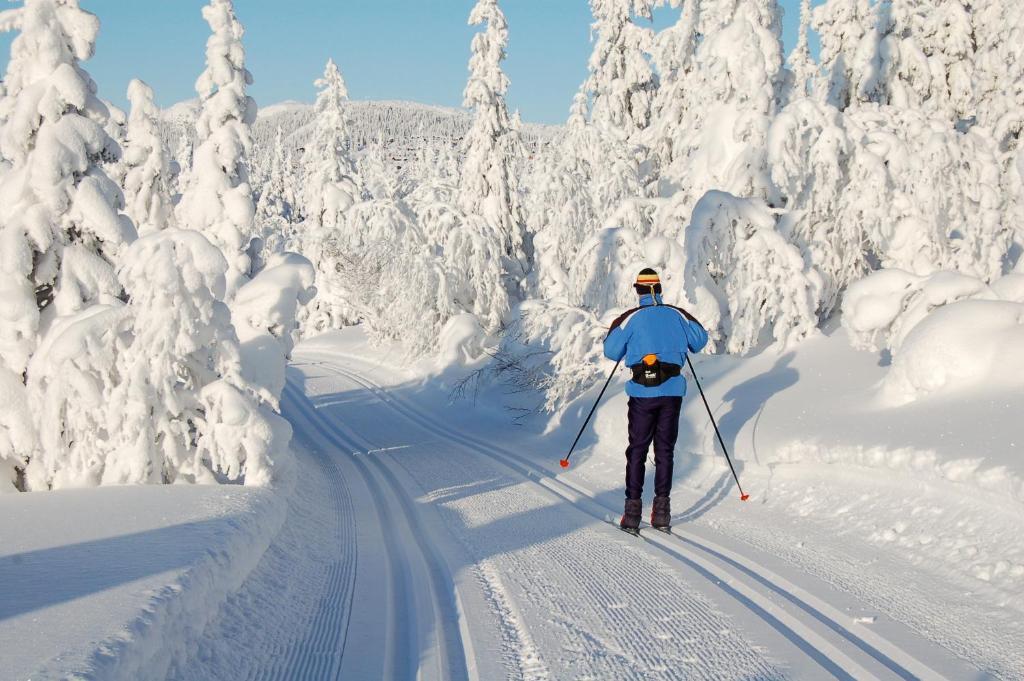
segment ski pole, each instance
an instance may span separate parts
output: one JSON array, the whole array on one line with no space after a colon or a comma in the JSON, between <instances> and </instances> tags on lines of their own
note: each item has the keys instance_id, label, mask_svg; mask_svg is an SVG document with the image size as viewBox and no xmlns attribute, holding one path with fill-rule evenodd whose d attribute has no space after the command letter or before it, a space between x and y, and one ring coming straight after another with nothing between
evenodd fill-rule
<instances>
[{"instance_id":1,"label":"ski pole","mask_svg":"<svg viewBox=\"0 0 1024 681\"><path fill-rule=\"evenodd\" d=\"M569 468L569 460L597 408L611 381L622 362L621 358L616 364L609 376L607 380L577 436L567 456L559 462L562 468Z\"/></svg>"},{"instance_id":2,"label":"ski pole","mask_svg":"<svg viewBox=\"0 0 1024 681\"><path fill-rule=\"evenodd\" d=\"M691 360L689 354L687 354L687 360L692 374L715 430L718 440L720 443L741 495L741 500L746 502L749 498L749 494L744 493L738 476L713 414Z\"/></svg>"}]
</instances>

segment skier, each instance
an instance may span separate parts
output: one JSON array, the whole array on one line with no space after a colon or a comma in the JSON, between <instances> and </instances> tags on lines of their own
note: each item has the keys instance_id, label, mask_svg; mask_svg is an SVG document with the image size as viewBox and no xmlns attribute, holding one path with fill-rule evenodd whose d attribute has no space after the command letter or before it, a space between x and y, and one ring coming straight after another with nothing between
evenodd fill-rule
<instances>
[{"instance_id":1,"label":"skier","mask_svg":"<svg viewBox=\"0 0 1024 681\"><path fill-rule=\"evenodd\" d=\"M660 277L654 269L646 268L638 275L634 287L640 297L640 306L628 311L614 321L604 342L604 355L615 362L624 359L634 376L627 384L629 445L627 451L625 511L619 523L622 530L638 533L642 510L642 494L648 451L653 441L656 467L655 495L651 517L652 528L669 531L671 521L670 498L673 474L674 447L677 439L682 399L686 392L686 383L681 374L687 352L698 352L707 344L708 334L701 324L684 310L663 303Z\"/></svg>"}]
</instances>

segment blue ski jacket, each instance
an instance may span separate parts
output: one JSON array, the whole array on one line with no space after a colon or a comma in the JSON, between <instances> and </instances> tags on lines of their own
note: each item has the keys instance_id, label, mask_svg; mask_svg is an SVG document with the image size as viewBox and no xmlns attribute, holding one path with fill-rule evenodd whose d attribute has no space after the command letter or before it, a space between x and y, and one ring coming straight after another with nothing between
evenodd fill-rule
<instances>
[{"instance_id":1,"label":"blue ski jacket","mask_svg":"<svg viewBox=\"0 0 1024 681\"><path fill-rule=\"evenodd\" d=\"M698 322L687 318L681 310L664 304L660 295L654 296L647 294L640 297L640 307L630 311L615 320L604 342L604 354L609 360L618 361L624 358L627 367L639 364L646 355L656 354L661 362L686 366L687 352L699 352L708 343L708 333ZM684 376L677 376L656 387L641 386L630 379L625 389L629 396L643 398L673 396L684 396L686 392L686 382Z\"/></svg>"}]
</instances>

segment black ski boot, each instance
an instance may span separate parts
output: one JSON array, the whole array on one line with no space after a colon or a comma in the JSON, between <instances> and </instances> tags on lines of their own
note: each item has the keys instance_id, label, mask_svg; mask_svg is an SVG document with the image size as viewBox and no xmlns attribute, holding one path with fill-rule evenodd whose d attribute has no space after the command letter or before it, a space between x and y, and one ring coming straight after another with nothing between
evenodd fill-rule
<instances>
[{"instance_id":1,"label":"black ski boot","mask_svg":"<svg viewBox=\"0 0 1024 681\"><path fill-rule=\"evenodd\" d=\"M651 517L651 524L653 528L665 532L669 532L671 523L670 497L658 497L654 499Z\"/></svg>"},{"instance_id":2,"label":"black ski boot","mask_svg":"<svg viewBox=\"0 0 1024 681\"><path fill-rule=\"evenodd\" d=\"M642 513L642 501L638 499L634 500L626 498L625 503L624 513L620 521L620 528L625 531L635 535L639 535L639 529Z\"/></svg>"}]
</instances>

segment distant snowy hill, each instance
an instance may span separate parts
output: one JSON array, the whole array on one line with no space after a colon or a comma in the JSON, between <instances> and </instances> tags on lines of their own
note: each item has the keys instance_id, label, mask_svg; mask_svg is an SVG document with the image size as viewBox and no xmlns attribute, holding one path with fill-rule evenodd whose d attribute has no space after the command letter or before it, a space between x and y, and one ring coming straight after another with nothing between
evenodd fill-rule
<instances>
[{"instance_id":1,"label":"distant snowy hill","mask_svg":"<svg viewBox=\"0 0 1024 681\"><path fill-rule=\"evenodd\" d=\"M386 146L390 147L397 162L411 157L420 149L433 149L445 145L457 145L469 130L473 119L466 110L404 101L346 101L344 105L353 141L357 150L384 140ZM261 107L252 131L255 150L253 164L256 175L260 174L264 152L272 147L278 126L284 130L286 147L293 150L301 149L308 138L314 117L313 105L305 102L287 101ZM179 150L182 131L192 131L198 112L198 100L186 100L164 110L162 132L171 150ZM536 149L537 145L551 141L559 134L562 127L523 123L522 136L529 150Z\"/></svg>"}]
</instances>

